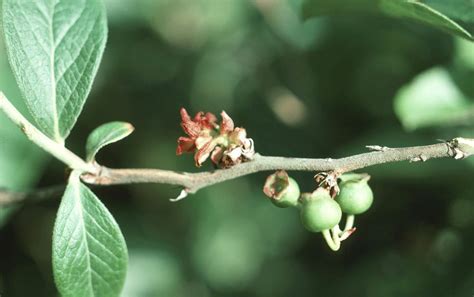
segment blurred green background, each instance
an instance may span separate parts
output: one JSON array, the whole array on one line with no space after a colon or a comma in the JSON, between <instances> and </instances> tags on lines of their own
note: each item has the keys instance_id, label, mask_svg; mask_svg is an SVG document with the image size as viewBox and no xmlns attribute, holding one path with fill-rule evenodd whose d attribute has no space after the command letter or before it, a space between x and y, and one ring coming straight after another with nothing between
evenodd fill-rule
<instances>
[{"instance_id":1,"label":"blurred green background","mask_svg":"<svg viewBox=\"0 0 474 297\"><path fill-rule=\"evenodd\" d=\"M197 172L191 155L175 157L176 140L181 134L178 110L183 106L193 113L202 110L217 113L224 109L255 140L257 152L266 155L336 158L366 151L364 145L408 146L434 143L439 139L474 136L474 43L421 24L372 14L345 14L302 21L298 14L302 1L266 0L107 0L109 36L105 55L91 95L80 118L67 143L72 150L82 154L87 134L98 125L115 119L131 122L137 129L129 138L106 149L98 157L99 162L110 167L145 167ZM297 211L277 208L267 201L261 190L267 173L256 174L210 187L178 203L170 203L168 199L176 196L181 189L165 185L129 185L93 189L109 208L122 228L130 252L130 265L123 297L179 296L386 296L474 296L474 161L433 160L426 163L399 163L367 168L375 195L374 205L368 213L356 218L357 232L345 242L338 253L331 252L320 235L306 232L300 223ZM51 235L59 198L0 210L0 293L1 297L56 296L51 269ZM31 145L2 115L0 119L0 187L22 190L65 183L64 167ZM22 105L1 44L0 51L0 87L21 110ZM313 173L291 172L304 192L314 189ZM208 163L201 170L211 170Z\"/></svg>"}]
</instances>

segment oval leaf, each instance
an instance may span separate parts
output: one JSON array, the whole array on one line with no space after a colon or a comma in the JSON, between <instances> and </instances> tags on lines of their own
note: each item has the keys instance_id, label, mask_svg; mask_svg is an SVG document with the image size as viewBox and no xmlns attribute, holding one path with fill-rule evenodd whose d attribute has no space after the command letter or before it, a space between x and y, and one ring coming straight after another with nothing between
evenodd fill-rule
<instances>
[{"instance_id":1,"label":"oval leaf","mask_svg":"<svg viewBox=\"0 0 474 297\"><path fill-rule=\"evenodd\" d=\"M118 141L128 136L134 131L134 127L130 123L122 122L111 122L102 125L98 127L89 135L86 146L86 161L90 162L94 160L97 153L100 149L107 145Z\"/></svg>"},{"instance_id":2,"label":"oval leaf","mask_svg":"<svg viewBox=\"0 0 474 297\"><path fill-rule=\"evenodd\" d=\"M100 0L3 0L3 22L8 55L11 66L30 112L37 123L41 131L56 141L62 143L69 134L77 119L82 109L89 92L100 62L105 45L107 33L105 9Z\"/></svg>"},{"instance_id":3,"label":"oval leaf","mask_svg":"<svg viewBox=\"0 0 474 297\"><path fill-rule=\"evenodd\" d=\"M112 297L119 296L125 280L128 257L125 241L119 227L110 213L93 192L80 182L78 173L73 172L70 179L57 214L53 236L53 269L56 285L62 297L91 297L95 296Z\"/></svg>"}]
</instances>

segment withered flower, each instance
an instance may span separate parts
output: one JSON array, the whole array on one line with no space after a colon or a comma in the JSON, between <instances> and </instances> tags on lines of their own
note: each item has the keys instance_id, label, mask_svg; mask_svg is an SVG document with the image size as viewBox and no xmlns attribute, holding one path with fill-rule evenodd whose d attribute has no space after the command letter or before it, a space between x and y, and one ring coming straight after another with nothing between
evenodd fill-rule
<instances>
[{"instance_id":1,"label":"withered flower","mask_svg":"<svg viewBox=\"0 0 474 297\"><path fill-rule=\"evenodd\" d=\"M233 120L223 110L221 114L222 120L220 124L217 124L217 119L215 115L211 113L198 112L192 119L185 109L181 108L180 112L182 121L181 125L187 136L178 138L178 144L176 154L180 155L186 152L195 152L195 164L199 167L210 157L212 162L220 167L227 168L240 163L243 161L251 160L255 154L253 140L247 137L246 130L239 127L235 128Z\"/></svg>"}]
</instances>

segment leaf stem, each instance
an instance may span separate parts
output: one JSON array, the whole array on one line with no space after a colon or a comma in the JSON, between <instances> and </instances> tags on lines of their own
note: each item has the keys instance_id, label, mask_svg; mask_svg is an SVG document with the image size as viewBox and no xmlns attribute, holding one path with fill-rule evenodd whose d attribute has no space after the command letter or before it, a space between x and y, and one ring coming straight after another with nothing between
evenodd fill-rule
<instances>
[{"instance_id":1,"label":"leaf stem","mask_svg":"<svg viewBox=\"0 0 474 297\"><path fill-rule=\"evenodd\" d=\"M39 130L22 115L10 102L4 94L0 91L0 108L11 121L20 128L22 132L26 135L28 139L72 169L76 169L93 174L96 174L98 170L93 164L86 163L85 161L69 150L62 144L54 141L48 137Z\"/></svg>"}]
</instances>

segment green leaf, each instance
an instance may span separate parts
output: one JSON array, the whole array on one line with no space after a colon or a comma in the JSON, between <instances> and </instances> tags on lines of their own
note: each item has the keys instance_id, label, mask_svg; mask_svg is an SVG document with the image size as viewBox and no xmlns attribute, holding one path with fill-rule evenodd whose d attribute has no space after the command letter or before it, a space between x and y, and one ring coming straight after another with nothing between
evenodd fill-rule
<instances>
[{"instance_id":1,"label":"green leaf","mask_svg":"<svg viewBox=\"0 0 474 297\"><path fill-rule=\"evenodd\" d=\"M470 0L448 0L450 1L442 0L425 0L424 3L439 11L451 18L457 20L470 24L474 23L474 1Z\"/></svg>"},{"instance_id":2,"label":"green leaf","mask_svg":"<svg viewBox=\"0 0 474 297\"><path fill-rule=\"evenodd\" d=\"M119 122L117 121L104 124L98 127L92 132L90 134L87 140L86 147L86 161L89 162L93 161L97 152L105 146L123 139L129 135L134 131L134 127L130 123L124 122Z\"/></svg>"},{"instance_id":3,"label":"green leaf","mask_svg":"<svg viewBox=\"0 0 474 297\"><path fill-rule=\"evenodd\" d=\"M100 0L3 0L3 21L5 37L10 64L26 103L35 121L43 132L56 141L62 143L69 134L81 111L91 88L93 80L97 72L106 41L107 31L105 9Z\"/></svg>"},{"instance_id":4,"label":"green leaf","mask_svg":"<svg viewBox=\"0 0 474 297\"><path fill-rule=\"evenodd\" d=\"M303 17L307 18L317 16L345 13L363 12L380 13L397 17L409 18L435 27L473 41L473 34L468 30L473 28L469 25L474 23L474 2L471 0L454 0L450 1L440 0L425 0L421 1L413 0L306 0L303 9Z\"/></svg>"},{"instance_id":5,"label":"green leaf","mask_svg":"<svg viewBox=\"0 0 474 297\"><path fill-rule=\"evenodd\" d=\"M470 33L459 24L447 16L424 3L414 0L407 0L403 1L397 0L382 0L380 4L381 10L387 14L399 17L404 17L413 19L433 26L451 33L471 40L473 37Z\"/></svg>"},{"instance_id":6,"label":"green leaf","mask_svg":"<svg viewBox=\"0 0 474 297\"><path fill-rule=\"evenodd\" d=\"M119 296L123 286L126 274L128 257L125 241L119 227L110 213L93 192L79 181L79 173L73 171L59 208L54 228L53 239L53 269L56 285L62 297L91 297L95 296L108 297Z\"/></svg>"},{"instance_id":7,"label":"green leaf","mask_svg":"<svg viewBox=\"0 0 474 297\"><path fill-rule=\"evenodd\" d=\"M412 130L417 128L438 125L457 124L465 121L472 117L473 105L459 90L452 80L448 72L442 68L433 68L419 75L410 83L401 88L396 94L394 104L395 111L398 117L406 129Z\"/></svg>"}]
</instances>

